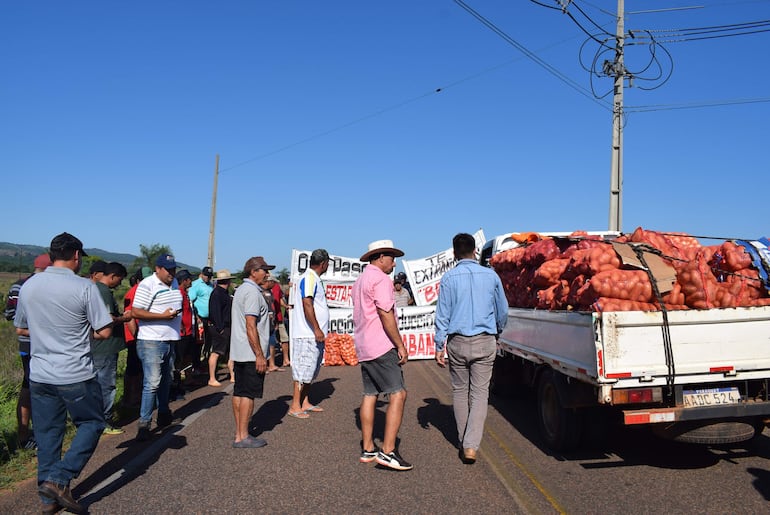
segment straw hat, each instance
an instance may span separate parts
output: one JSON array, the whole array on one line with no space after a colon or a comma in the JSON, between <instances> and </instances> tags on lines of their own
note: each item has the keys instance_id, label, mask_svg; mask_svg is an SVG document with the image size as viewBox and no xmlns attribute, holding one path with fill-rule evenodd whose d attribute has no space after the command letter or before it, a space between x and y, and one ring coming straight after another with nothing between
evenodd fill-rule
<instances>
[{"instance_id":1,"label":"straw hat","mask_svg":"<svg viewBox=\"0 0 770 515\"><path fill-rule=\"evenodd\" d=\"M404 255L404 252L394 247L392 240L378 240L368 244L368 251L360 257L360 261L368 261L371 256L381 253L391 253L396 257L400 257Z\"/></svg>"},{"instance_id":2,"label":"straw hat","mask_svg":"<svg viewBox=\"0 0 770 515\"><path fill-rule=\"evenodd\" d=\"M215 277L216 280L225 280L232 279L232 275L230 274L229 270L225 269L223 269L216 272Z\"/></svg>"}]
</instances>

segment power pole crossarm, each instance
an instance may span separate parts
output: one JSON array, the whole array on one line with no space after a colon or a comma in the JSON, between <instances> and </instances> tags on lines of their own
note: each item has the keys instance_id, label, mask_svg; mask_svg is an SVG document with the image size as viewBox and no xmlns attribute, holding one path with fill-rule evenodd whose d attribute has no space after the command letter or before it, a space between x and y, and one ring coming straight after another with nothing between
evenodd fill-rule
<instances>
[{"instance_id":1,"label":"power pole crossarm","mask_svg":"<svg viewBox=\"0 0 770 515\"><path fill-rule=\"evenodd\" d=\"M211 211L210 222L210 226L208 246L207 266L214 268L214 252L215 230L216 208L218 183L219 163L219 156L217 153L215 163L215 168L213 186Z\"/></svg>"}]
</instances>

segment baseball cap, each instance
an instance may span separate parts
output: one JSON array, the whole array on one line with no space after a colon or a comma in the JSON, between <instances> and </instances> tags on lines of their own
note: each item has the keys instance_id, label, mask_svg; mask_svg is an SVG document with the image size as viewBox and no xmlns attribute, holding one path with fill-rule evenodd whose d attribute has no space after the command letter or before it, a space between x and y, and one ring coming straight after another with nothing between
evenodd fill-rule
<instances>
[{"instance_id":1,"label":"baseball cap","mask_svg":"<svg viewBox=\"0 0 770 515\"><path fill-rule=\"evenodd\" d=\"M156 266L166 269L173 269L177 267L174 256L169 254L161 254L156 260Z\"/></svg>"},{"instance_id":2,"label":"baseball cap","mask_svg":"<svg viewBox=\"0 0 770 515\"><path fill-rule=\"evenodd\" d=\"M53 264L49 255L50 254L44 253L35 258L34 263L34 269L44 269Z\"/></svg>"},{"instance_id":3,"label":"baseball cap","mask_svg":"<svg viewBox=\"0 0 770 515\"><path fill-rule=\"evenodd\" d=\"M178 282L180 282L184 281L193 277L191 273L187 270L186 269L182 269L178 271L177 272L175 276Z\"/></svg>"},{"instance_id":4,"label":"baseball cap","mask_svg":"<svg viewBox=\"0 0 770 515\"><path fill-rule=\"evenodd\" d=\"M209 277L213 277L214 273L212 268L208 266L204 266L201 272L201 274L206 276Z\"/></svg>"},{"instance_id":5,"label":"baseball cap","mask_svg":"<svg viewBox=\"0 0 770 515\"><path fill-rule=\"evenodd\" d=\"M406 275L404 272L400 272L396 274L394 280L400 283L404 284L406 281L407 280Z\"/></svg>"},{"instance_id":6,"label":"baseball cap","mask_svg":"<svg viewBox=\"0 0 770 515\"><path fill-rule=\"evenodd\" d=\"M243 269L245 274L249 274L252 270L261 269L268 271L274 269L276 265L270 265L266 262L262 256L255 256L248 259Z\"/></svg>"},{"instance_id":7,"label":"baseball cap","mask_svg":"<svg viewBox=\"0 0 770 515\"><path fill-rule=\"evenodd\" d=\"M87 256L88 254L84 251L82 242L76 237L66 232L63 232L53 238L49 247L51 251L54 251L57 255L63 253L76 250L79 251L81 256Z\"/></svg>"}]
</instances>

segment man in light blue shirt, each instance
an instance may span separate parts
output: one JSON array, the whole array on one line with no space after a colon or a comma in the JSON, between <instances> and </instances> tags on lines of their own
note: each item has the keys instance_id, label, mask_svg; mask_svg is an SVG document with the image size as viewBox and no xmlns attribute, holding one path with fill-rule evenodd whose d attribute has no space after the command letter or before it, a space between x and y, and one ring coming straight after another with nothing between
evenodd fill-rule
<instances>
[{"instance_id":1,"label":"man in light blue shirt","mask_svg":"<svg viewBox=\"0 0 770 515\"><path fill-rule=\"evenodd\" d=\"M214 288L212 279L214 274L212 267L204 266L199 275L199 278L193 281L187 292L188 297L193 307L194 314L200 321L203 327L203 347L202 352L204 360L203 367L207 369L206 365L210 356L212 344L208 329L210 324L209 319L209 300ZM200 354L192 363L197 367L200 360Z\"/></svg>"},{"instance_id":2,"label":"man in light blue shirt","mask_svg":"<svg viewBox=\"0 0 770 515\"><path fill-rule=\"evenodd\" d=\"M496 338L506 324L508 306L501 281L495 272L482 266L474 259L475 241L472 235L460 232L453 239L453 251L458 264L441 278L435 317L435 328L436 362L441 367L446 366L444 351L446 347L453 391L453 407L461 450L461 458L466 464L474 463L483 432L487 411L489 385L496 353Z\"/></svg>"}]
</instances>

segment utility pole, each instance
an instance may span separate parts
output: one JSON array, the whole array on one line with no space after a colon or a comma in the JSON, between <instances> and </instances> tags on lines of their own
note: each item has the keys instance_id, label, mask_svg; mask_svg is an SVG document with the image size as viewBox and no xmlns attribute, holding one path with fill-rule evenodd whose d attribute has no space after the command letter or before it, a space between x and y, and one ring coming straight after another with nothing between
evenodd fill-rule
<instances>
[{"instance_id":1,"label":"utility pole","mask_svg":"<svg viewBox=\"0 0 770 515\"><path fill-rule=\"evenodd\" d=\"M210 226L208 246L207 266L211 267L213 270L214 262L214 252L215 230L216 208L218 180L219 166L219 154L216 155L214 177L212 199L210 222Z\"/></svg>"},{"instance_id":2,"label":"utility pole","mask_svg":"<svg viewBox=\"0 0 770 515\"><path fill-rule=\"evenodd\" d=\"M622 225L622 200L623 178L623 99L625 74L624 59L624 0L618 0L615 57L614 63L605 63L605 71L614 75L613 118L611 160L610 197L609 202L609 231L621 231Z\"/></svg>"}]
</instances>

